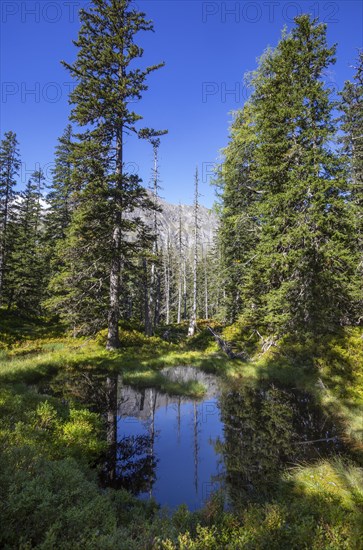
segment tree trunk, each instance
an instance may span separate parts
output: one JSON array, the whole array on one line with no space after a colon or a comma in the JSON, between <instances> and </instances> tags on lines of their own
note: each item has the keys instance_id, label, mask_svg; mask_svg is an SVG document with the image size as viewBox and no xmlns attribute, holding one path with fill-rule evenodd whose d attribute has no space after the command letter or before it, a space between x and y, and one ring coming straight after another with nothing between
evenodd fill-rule
<instances>
[{"instance_id":1,"label":"tree trunk","mask_svg":"<svg viewBox=\"0 0 363 550\"><path fill-rule=\"evenodd\" d=\"M195 189L194 212L194 235L195 239L194 248L193 275L193 295L192 318L191 316L188 332L188 336L190 337L194 335L196 330L197 308L197 278L198 256L198 239L199 235L198 226L199 195L198 186L199 181L198 176L198 167L195 174Z\"/></svg>"},{"instance_id":2,"label":"tree trunk","mask_svg":"<svg viewBox=\"0 0 363 550\"><path fill-rule=\"evenodd\" d=\"M209 305L208 286L208 282L207 263L207 250L206 248L204 259L204 269L205 289L205 319L209 319Z\"/></svg>"},{"instance_id":3,"label":"tree trunk","mask_svg":"<svg viewBox=\"0 0 363 550\"><path fill-rule=\"evenodd\" d=\"M166 254L167 252L166 262L164 263L165 293L165 319L167 326L170 322L170 252L169 243L168 241L167 247Z\"/></svg>"},{"instance_id":4,"label":"tree trunk","mask_svg":"<svg viewBox=\"0 0 363 550\"><path fill-rule=\"evenodd\" d=\"M186 263L184 258L183 265L183 319L186 320L187 318L187 282L186 267Z\"/></svg>"},{"instance_id":5,"label":"tree trunk","mask_svg":"<svg viewBox=\"0 0 363 550\"><path fill-rule=\"evenodd\" d=\"M177 322L179 325L181 321L182 303L182 298L183 270L182 247L182 226L181 211L181 207L179 204L179 225L178 248L178 295L177 318Z\"/></svg>"},{"instance_id":6,"label":"tree trunk","mask_svg":"<svg viewBox=\"0 0 363 550\"><path fill-rule=\"evenodd\" d=\"M110 305L108 315L108 335L106 348L110 350L120 348L119 331L120 307L119 301L120 287L121 251L121 241L122 237L121 232L122 215L121 210L121 197L116 194L116 207L115 224L112 237L112 257L110 271ZM117 133L116 142L116 175L119 176L117 184L117 191L122 191L123 161L123 128L121 127Z\"/></svg>"},{"instance_id":7,"label":"tree trunk","mask_svg":"<svg viewBox=\"0 0 363 550\"><path fill-rule=\"evenodd\" d=\"M150 298L151 292L149 288L148 281L148 274L147 261L144 257L143 261L144 279L144 316L145 332L146 336L152 336L152 326L150 312L153 311L149 308L152 306L152 299Z\"/></svg>"}]
</instances>

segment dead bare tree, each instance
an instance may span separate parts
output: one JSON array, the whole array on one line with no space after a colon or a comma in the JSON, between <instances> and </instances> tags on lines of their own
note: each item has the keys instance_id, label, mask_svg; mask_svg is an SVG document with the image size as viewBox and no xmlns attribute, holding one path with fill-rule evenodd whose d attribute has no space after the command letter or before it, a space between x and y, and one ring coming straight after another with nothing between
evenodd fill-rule
<instances>
[{"instance_id":1,"label":"dead bare tree","mask_svg":"<svg viewBox=\"0 0 363 550\"><path fill-rule=\"evenodd\" d=\"M197 300L198 296L197 279L198 258L199 236L199 182L198 167L196 167L195 176L194 206L194 249L193 272L193 296L192 313L189 326L188 333L188 337L194 336L197 326L196 319L197 321Z\"/></svg>"},{"instance_id":2,"label":"dead bare tree","mask_svg":"<svg viewBox=\"0 0 363 550\"><path fill-rule=\"evenodd\" d=\"M160 307L160 274L158 269L159 249L159 227L158 222L159 200L159 176L158 153L160 142L160 138L151 138L150 142L153 148L153 165L151 183L151 189L155 208L154 212L152 228L153 234L153 238L152 257L150 271L150 287L145 290L145 298L146 302L145 307L145 331L148 336L152 336L155 326L159 323Z\"/></svg>"},{"instance_id":3,"label":"dead bare tree","mask_svg":"<svg viewBox=\"0 0 363 550\"><path fill-rule=\"evenodd\" d=\"M184 263L185 261L183 257L183 250L182 227L182 215L181 206L179 203L179 208L178 213L179 217L178 224L179 224L178 229L178 293L177 316L177 323L181 322L182 307L183 293L183 285Z\"/></svg>"}]
</instances>

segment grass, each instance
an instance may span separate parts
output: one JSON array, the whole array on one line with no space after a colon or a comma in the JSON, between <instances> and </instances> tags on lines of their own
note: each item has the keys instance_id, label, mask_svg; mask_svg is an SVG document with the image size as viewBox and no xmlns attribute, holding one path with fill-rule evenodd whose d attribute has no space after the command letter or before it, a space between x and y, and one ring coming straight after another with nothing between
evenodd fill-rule
<instances>
[{"instance_id":1,"label":"grass","mask_svg":"<svg viewBox=\"0 0 363 550\"><path fill-rule=\"evenodd\" d=\"M314 350L314 364L305 361L303 351L290 340L264 354L256 353L250 361L230 361L220 352L205 330L192 340L184 341L181 327L172 329L171 342L165 342L159 335L149 339L133 327L125 325L122 329L123 348L116 352L105 351L103 332L93 339L72 339L55 323L32 319L24 320L1 312L0 379L0 490L4 497L0 503L0 521L3 527L0 537L0 546L7 548L59 548L176 549L299 549L361 550L363 496L362 471L359 467L362 454L362 387L363 365L362 334L358 329L347 329L344 333L321 343L320 349ZM125 383L140 387L152 386L169 393L198 398L203 396L204 387L198 382L177 383L170 380L162 374L162 368L182 365L193 366L228 380L259 386L262 381L274 381L311 392L316 402L343 426L347 440L355 449L354 460L347 461L341 457L293 467L282 475L276 495L259 503L243 505L239 511L226 512L223 507L223 495L216 495L203 510L193 514L183 506L172 516L161 516L154 503L141 503L125 491L102 490L98 485L95 467L99 454L105 447L105 435L100 417L75 401L69 402L39 391L40 387L57 378L80 372L101 375L121 375ZM238 337L238 329L229 327L225 332Z\"/></svg>"}]
</instances>

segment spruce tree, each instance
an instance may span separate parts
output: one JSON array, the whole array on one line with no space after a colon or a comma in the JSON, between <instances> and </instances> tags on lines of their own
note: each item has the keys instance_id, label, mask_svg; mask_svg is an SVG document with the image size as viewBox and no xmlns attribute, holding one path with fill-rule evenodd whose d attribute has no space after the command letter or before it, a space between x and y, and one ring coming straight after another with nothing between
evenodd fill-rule
<instances>
[{"instance_id":1,"label":"spruce tree","mask_svg":"<svg viewBox=\"0 0 363 550\"><path fill-rule=\"evenodd\" d=\"M131 216L136 204L141 209L153 207L138 181L124 171L124 133L134 133L142 137L157 136L158 132L144 129L138 132L135 126L142 117L132 110L132 104L142 96L142 92L147 89L146 80L148 75L163 65L162 63L141 69L134 64L143 54L143 49L134 42L135 36L139 31L151 31L153 27L151 22L146 20L144 14L132 9L131 0L93 0L89 10L81 10L80 15L82 25L75 45L78 49L77 60L72 64L63 63L77 82L77 85L69 97L73 107L71 119L86 130L79 136L81 142L75 150L75 163L85 155L90 147L96 147L107 158L107 169L105 175L106 189L93 197L94 201L104 201L110 204L112 231L107 243L110 247L109 274L108 336L107 347L111 349L120 347L118 325L120 315L121 263L123 243L130 224L125 215L128 211Z\"/></svg>"},{"instance_id":2,"label":"spruce tree","mask_svg":"<svg viewBox=\"0 0 363 550\"><path fill-rule=\"evenodd\" d=\"M218 240L222 253L222 274L225 281L224 287L226 295L225 305L227 321L233 323L237 319L243 308L242 299L242 292L245 274L254 251L258 238L259 228L256 223L255 206L260 197L256 184L251 175L256 141L256 137L251 116L251 106L247 103L243 109L235 113L230 133L230 141L227 147L223 150L224 160L217 174L217 178L214 183L218 186L221 200L220 217L220 225L218 235Z\"/></svg>"},{"instance_id":3,"label":"spruce tree","mask_svg":"<svg viewBox=\"0 0 363 550\"><path fill-rule=\"evenodd\" d=\"M267 333L280 336L287 331L299 335L306 333L314 336L335 330L347 320L351 301L351 278L354 272L355 248L351 235L352 217L348 202L349 186L346 180L341 159L330 145L336 136L332 116L333 105L323 79L324 72L335 60L335 46L329 47L326 41L326 26L304 15L295 19L296 25L290 34L284 34L275 51L264 56L253 78L254 92L252 99L256 131L258 142L254 156L254 180L258 183L261 196L256 213L261 230L255 258L251 263L251 272L244 291L249 307L248 313Z\"/></svg>"},{"instance_id":4,"label":"spruce tree","mask_svg":"<svg viewBox=\"0 0 363 550\"><path fill-rule=\"evenodd\" d=\"M16 179L20 166L20 161L17 138L15 132L9 131L4 134L4 138L1 142L0 147L0 306L3 301L4 282L6 274L6 263L9 252L11 237L9 234L9 223L14 212L15 205L14 200L16 195L14 189L16 183Z\"/></svg>"},{"instance_id":5,"label":"spruce tree","mask_svg":"<svg viewBox=\"0 0 363 550\"><path fill-rule=\"evenodd\" d=\"M43 175L41 171L36 171L28 181L24 191L20 193L20 198L10 225L13 236L13 242L9 257L9 273L7 277L7 299L9 307L15 306L18 310L38 316L42 310L41 306L46 284L46 258L44 244L44 227L41 202L42 198L41 188L42 188Z\"/></svg>"},{"instance_id":6,"label":"spruce tree","mask_svg":"<svg viewBox=\"0 0 363 550\"><path fill-rule=\"evenodd\" d=\"M360 210L363 206L363 108L363 52L360 52L353 82L346 82L342 93L340 107L343 112L342 121L342 128L344 132L344 136L342 140L344 148L344 152L350 160L353 195Z\"/></svg>"},{"instance_id":7,"label":"spruce tree","mask_svg":"<svg viewBox=\"0 0 363 550\"><path fill-rule=\"evenodd\" d=\"M348 177L351 184L351 199L354 207L355 219L355 225L353 234L357 236L358 242L359 259L357 267L355 288L356 292L356 310L355 317L357 321L362 322L363 296L362 282L363 278L363 52L360 53L353 82L346 81L341 97L340 107L342 112L341 123L342 121L342 129L344 133L341 139L343 146L343 153L347 161L347 165Z\"/></svg>"},{"instance_id":8,"label":"spruce tree","mask_svg":"<svg viewBox=\"0 0 363 550\"><path fill-rule=\"evenodd\" d=\"M110 260L110 233L112 229L109 209L106 201L95 200L95 196L99 195L103 188L106 196L107 188L103 178L103 169L98 172L93 171L87 187L76 195L77 207L72 214L70 223L66 231L66 238L58 240L55 257L52 261L53 273L48 289L49 297L45 303L47 309L58 315L64 322L72 327L74 336L92 333L100 329L107 323L108 285L108 267Z\"/></svg>"},{"instance_id":9,"label":"spruce tree","mask_svg":"<svg viewBox=\"0 0 363 550\"><path fill-rule=\"evenodd\" d=\"M220 235L227 276L231 273L230 287L227 291L228 301L233 302L240 293L237 309L253 330L275 338L287 333L317 337L321 334L336 331L343 323L349 323L357 258L350 182L346 178L343 159L334 145L336 134L333 117L334 106L324 82L324 73L335 61L335 46L329 47L326 40L326 26L304 15L295 19L295 26L289 34L285 31L276 49L267 51L262 57L258 68L250 78L253 94L234 122L231 141L226 150L222 176L223 186L222 221ZM235 319L236 312L230 310L229 317Z\"/></svg>"},{"instance_id":10,"label":"spruce tree","mask_svg":"<svg viewBox=\"0 0 363 550\"><path fill-rule=\"evenodd\" d=\"M53 243L60 239L64 239L66 235L66 231L70 223L72 208L72 175L73 167L71 159L73 140L73 134L72 127L69 123L60 139L56 149L51 190L47 196L48 209L46 218L47 230L50 239Z\"/></svg>"}]
</instances>

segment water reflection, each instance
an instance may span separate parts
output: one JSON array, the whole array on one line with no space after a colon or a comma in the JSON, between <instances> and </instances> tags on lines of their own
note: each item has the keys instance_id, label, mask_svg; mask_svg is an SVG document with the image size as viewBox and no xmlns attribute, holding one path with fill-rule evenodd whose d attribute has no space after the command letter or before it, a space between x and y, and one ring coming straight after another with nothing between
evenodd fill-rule
<instances>
[{"instance_id":1,"label":"water reflection","mask_svg":"<svg viewBox=\"0 0 363 550\"><path fill-rule=\"evenodd\" d=\"M216 441L216 451L223 455L225 467L225 475L229 495L234 505L249 499L264 499L270 496L276 483L279 479L281 470L293 465L343 451L343 447L339 439L338 430L315 403L311 395L296 390L279 388L273 384L265 384L264 387L254 388L244 385L240 385L225 390L220 399L221 417L224 425L223 438Z\"/></svg>"},{"instance_id":2,"label":"water reflection","mask_svg":"<svg viewBox=\"0 0 363 550\"><path fill-rule=\"evenodd\" d=\"M143 434L137 435L133 434L119 437L118 428L119 411L120 403L123 404L123 386L119 377L109 377L106 379L105 390L100 393L105 397L107 407L106 411L107 419L106 425L108 449L103 466L102 475L102 479L103 483L114 488L125 488L135 494L146 491L151 491L155 478L155 473L156 461L153 450L153 438L152 434Z\"/></svg>"},{"instance_id":3,"label":"water reflection","mask_svg":"<svg viewBox=\"0 0 363 550\"><path fill-rule=\"evenodd\" d=\"M154 497L158 503L174 508L185 502L192 511L203 506L214 491L222 487L228 503L233 506L245 501L270 498L283 470L299 463L313 461L321 457L344 452L337 428L314 401L310 394L270 383L263 383L258 388L241 383L221 383L217 378L190 367L163 369L162 374L171 381L184 384L192 380L202 383L207 391L202 400L166 394L155 388L138 389L123 384L121 377L107 377L76 373L53 382L53 389L68 399L75 399L101 414L105 420L106 434L109 449L105 459L102 478L103 483L117 488L124 487L143 498Z\"/></svg>"},{"instance_id":4,"label":"water reflection","mask_svg":"<svg viewBox=\"0 0 363 550\"><path fill-rule=\"evenodd\" d=\"M174 508L183 502L191 509L200 508L218 486L215 479L222 471L222 465L214 446L214 441L222 435L222 427L218 405L219 388L216 378L196 369L184 367L165 369L162 374L174 382L186 383L191 380L197 380L205 385L206 393L202 401L185 397L168 395L153 388L138 390L129 386L119 386L118 431L118 438L128 437L132 434L137 436L148 435L151 442L152 453L157 457L156 478L147 496L146 492L140 495L143 499L150 494L161 504Z\"/></svg>"}]
</instances>

